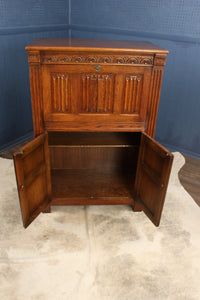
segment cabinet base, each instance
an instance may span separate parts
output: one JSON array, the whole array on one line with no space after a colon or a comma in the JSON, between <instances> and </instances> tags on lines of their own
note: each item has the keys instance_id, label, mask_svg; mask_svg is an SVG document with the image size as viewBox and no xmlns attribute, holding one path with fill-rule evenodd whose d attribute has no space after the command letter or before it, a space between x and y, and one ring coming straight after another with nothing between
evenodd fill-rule
<instances>
[{"instance_id":1,"label":"cabinet base","mask_svg":"<svg viewBox=\"0 0 200 300\"><path fill-rule=\"evenodd\" d=\"M142 210L140 206L137 201L134 201L134 203L132 207L134 212L138 212L142 211Z\"/></svg>"},{"instance_id":2,"label":"cabinet base","mask_svg":"<svg viewBox=\"0 0 200 300\"><path fill-rule=\"evenodd\" d=\"M44 211L43 209L43 213L51 213L51 206L49 204L45 209Z\"/></svg>"},{"instance_id":3,"label":"cabinet base","mask_svg":"<svg viewBox=\"0 0 200 300\"><path fill-rule=\"evenodd\" d=\"M69 199L65 198L67 199L53 199L51 203L43 212L44 213L51 213L51 205L54 206L66 206L73 205L78 206L97 205L130 205L132 208L134 212L138 212L142 211L141 207L139 206L138 202L134 202L134 205L133 202L134 200L130 198L123 198L119 199L115 198L111 199L103 199L105 200L99 198L93 199L87 199L87 200L83 198L75 199Z\"/></svg>"}]
</instances>

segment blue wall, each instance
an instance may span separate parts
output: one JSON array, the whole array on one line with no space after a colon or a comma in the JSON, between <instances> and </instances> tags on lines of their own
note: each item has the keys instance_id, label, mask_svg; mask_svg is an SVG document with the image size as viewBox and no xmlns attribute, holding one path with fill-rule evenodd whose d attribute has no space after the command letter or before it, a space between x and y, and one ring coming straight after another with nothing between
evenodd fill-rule
<instances>
[{"instance_id":1,"label":"blue wall","mask_svg":"<svg viewBox=\"0 0 200 300\"><path fill-rule=\"evenodd\" d=\"M31 106L29 83L28 63L27 54L25 50L26 45L38 37L68 37L69 3L65 0L35 0L31 1L21 0L11 0L7 1L0 1L0 90L0 149L2 150L8 147L24 140L33 135L33 130Z\"/></svg>"},{"instance_id":2,"label":"blue wall","mask_svg":"<svg viewBox=\"0 0 200 300\"><path fill-rule=\"evenodd\" d=\"M101 1L95 0L71 0L71 24L84 25L95 27L114 28L123 29L140 32L145 32L175 35L199 37L200 27L200 2L197 0L167 0L169 1L161 0L102 0Z\"/></svg>"},{"instance_id":3,"label":"blue wall","mask_svg":"<svg viewBox=\"0 0 200 300\"><path fill-rule=\"evenodd\" d=\"M200 107L200 35L200 2L196 0L139 0L83 0L34 0L30 1L22 0L0 1L0 80L1 84L0 93L0 149L32 135L32 123L28 71L27 55L24 49L27 44L38 37L64 37L71 36L77 38L125 39L134 40L146 40L157 44L169 50L163 81L158 117L156 131L156 139L173 150L180 151L191 156L200 157L200 123L199 119Z\"/></svg>"},{"instance_id":4,"label":"blue wall","mask_svg":"<svg viewBox=\"0 0 200 300\"><path fill-rule=\"evenodd\" d=\"M93 38L143 40L149 41L159 45L171 51L167 59L167 63L164 74L155 138L173 150L177 150L191 156L200 157L200 58L200 1L192 0L170 0L166 1L162 0L103 0L99 1L95 0L72 0L71 9L71 21L72 37L79 38Z\"/></svg>"}]
</instances>

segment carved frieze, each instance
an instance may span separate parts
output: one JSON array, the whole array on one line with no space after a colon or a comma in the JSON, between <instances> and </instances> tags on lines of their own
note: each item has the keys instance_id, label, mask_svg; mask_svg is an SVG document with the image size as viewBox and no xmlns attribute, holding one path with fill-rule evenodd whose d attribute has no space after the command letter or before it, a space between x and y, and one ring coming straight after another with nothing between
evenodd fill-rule
<instances>
[{"instance_id":1,"label":"carved frieze","mask_svg":"<svg viewBox=\"0 0 200 300\"><path fill-rule=\"evenodd\" d=\"M70 55L56 55L48 56L48 55L42 57L42 62L46 64L63 63L61 64L74 63L87 63L85 64L92 63L115 64L128 64L128 65L132 64L137 65L135 64L144 65L153 65L153 57L151 56L113 56L115 55L109 56L104 55L98 56L98 55L93 56L83 55L78 56Z\"/></svg>"},{"instance_id":2,"label":"carved frieze","mask_svg":"<svg viewBox=\"0 0 200 300\"><path fill-rule=\"evenodd\" d=\"M154 61L154 65L157 66L165 66L166 60L166 54L158 54L158 52L155 56Z\"/></svg>"},{"instance_id":3,"label":"carved frieze","mask_svg":"<svg viewBox=\"0 0 200 300\"><path fill-rule=\"evenodd\" d=\"M36 64L40 63L40 55L39 51L32 51L28 53L28 60L29 64Z\"/></svg>"}]
</instances>

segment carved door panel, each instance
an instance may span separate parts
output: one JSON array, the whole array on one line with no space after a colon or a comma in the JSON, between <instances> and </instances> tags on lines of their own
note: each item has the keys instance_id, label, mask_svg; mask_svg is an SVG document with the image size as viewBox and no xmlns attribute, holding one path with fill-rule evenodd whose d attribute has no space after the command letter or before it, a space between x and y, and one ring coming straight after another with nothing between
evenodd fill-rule
<instances>
[{"instance_id":1,"label":"carved door panel","mask_svg":"<svg viewBox=\"0 0 200 300\"><path fill-rule=\"evenodd\" d=\"M122 128L132 130L137 130L144 129L144 121L147 113L148 95L151 73L151 69L147 67L131 67L112 65L79 64L75 65L43 65L42 78L43 76L43 100L44 122L46 130L57 129L64 130L66 126L72 130L111 130Z\"/></svg>"},{"instance_id":2,"label":"carved door panel","mask_svg":"<svg viewBox=\"0 0 200 300\"><path fill-rule=\"evenodd\" d=\"M114 107L114 97L115 79L116 75L111 73L95 74L97 73L83 73L80 75L81 85L81 92L80 99L78 107L78 112L86 114L88 113L105 114L109 113L112 114Z\"/></svg>"},{"instance_id":3,"label":"carved door panel","mask_svg":"<svg viewBox=\"0 0 200 300\"><path fill-rule=\"evenodd\" d=\"M138 204L153 223L158 227L160 220L165 198L169 178L173 159L173 155L166 149L146 134L142 132L141 137L141 142L138 160L138 165L136 175L135 188L134 186L135 194L135 199Z\"/></svg>"},{"instance_id":4,"label":"carved door panel","mask_svg":"<svg viewBox=\"0 0 200 300\"><path fill-rule=\"evenodd\" d=\"M23 223L25 228L47 207L51 200L51 189L50 166L49 160L48 141L48 137L47 132L39 136L32 141L27 144L17 152L14 155L15 168L18 190L20 201Z\"/></svg>"}]
</instances>

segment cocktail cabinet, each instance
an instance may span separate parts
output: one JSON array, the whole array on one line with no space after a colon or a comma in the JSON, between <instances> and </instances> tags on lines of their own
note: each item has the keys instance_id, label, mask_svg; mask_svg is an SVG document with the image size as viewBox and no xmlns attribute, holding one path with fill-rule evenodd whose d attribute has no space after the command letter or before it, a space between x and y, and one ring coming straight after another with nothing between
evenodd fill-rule
<instances>
[{"instance_id":1,"label":"cocktail cabinet","mask_svg":"<svg viewBox=\"0 0 200 300\"><path fill-rule=\"evenodd\" d=\"M26 47L28 53L34 134L35 138L14 154L16 175L24 227L28 226L41 212L49 212L52 205L132 205L134 212L143 210L155 225L159 225L169 178L173 157L171 153L154 140L154 136L163 72L168 51L150 43L129 41L70 39L38 39Z\"/></svg>"}]
</instances>

